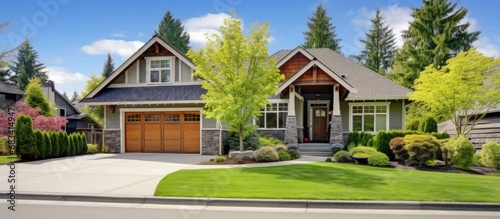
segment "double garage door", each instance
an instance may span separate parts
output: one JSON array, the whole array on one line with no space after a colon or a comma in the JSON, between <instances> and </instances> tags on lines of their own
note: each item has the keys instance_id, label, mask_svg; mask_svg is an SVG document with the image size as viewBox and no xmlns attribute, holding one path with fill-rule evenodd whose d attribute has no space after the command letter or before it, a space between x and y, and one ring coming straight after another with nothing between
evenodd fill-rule
<instances>
[{"instance_id":1,"label":"double garage door","mask_svg":"<svg viewBox=\"0 0 500 219\"><path fill-rule=\"evenodd\" d=\"M200 112L127 112L125 115L125 144L126 152L164 152L187 153L200 153Z\"/></svg>"}]
</instances>

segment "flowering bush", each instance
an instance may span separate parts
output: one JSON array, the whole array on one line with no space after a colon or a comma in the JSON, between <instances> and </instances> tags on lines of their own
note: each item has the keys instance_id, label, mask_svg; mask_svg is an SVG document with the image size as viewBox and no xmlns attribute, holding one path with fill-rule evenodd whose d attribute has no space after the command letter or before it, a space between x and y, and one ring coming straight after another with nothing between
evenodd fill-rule
<instances>
[{"instance_id":1,"label":"flowering bush","mask_svg":"<svg viewBox=\"0 0 500 219\"><path fill-rule=\"evenodd\" d=\"M16 103L16 109L13 116L15 120L19 115L23 114L28 116L32 119L33 123L33 129L43 131L62 131L61 127L66 126L68 121L66 118L58 116L54 117L50 117L44 116L40 114L40 109L31 107L24 103L20 102ZM8 123L10 115L3 111L0 111L0 136L8 136Z\"/></svg>"}]
</instances>

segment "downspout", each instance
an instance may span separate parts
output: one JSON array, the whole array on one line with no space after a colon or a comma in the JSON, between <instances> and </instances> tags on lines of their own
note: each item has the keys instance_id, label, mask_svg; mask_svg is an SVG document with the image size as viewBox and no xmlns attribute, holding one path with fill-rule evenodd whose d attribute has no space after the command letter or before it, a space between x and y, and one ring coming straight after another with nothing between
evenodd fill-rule
<instances>
[{"instance_id":1,"label":"downspout","mask_svg":"<svg viewBox=\"0 0 500 219\"><path fill-rule=\"evenodd\" d=\"M222 147L223 149L222 142L222 123L219 121L217 121L219 126L219 155L223 154L222 153Z\"/></svg>"}]
</instances>

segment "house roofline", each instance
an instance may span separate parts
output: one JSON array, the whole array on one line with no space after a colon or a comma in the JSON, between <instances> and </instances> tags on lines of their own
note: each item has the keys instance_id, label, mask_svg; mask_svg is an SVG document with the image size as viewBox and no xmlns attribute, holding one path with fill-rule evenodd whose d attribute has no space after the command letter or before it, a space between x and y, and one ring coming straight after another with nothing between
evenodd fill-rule
<instances>
[{"instance_id":1,"label":"house roofline","mask_svg":"<svg viewBox=\"0 0 500 219\"><path fill-rule=\"evenodd\" d=\"M377 100L375 101L384 100L407 100L409 99L408 96L390 96L388 97L380 97L370 98L356 97L350 98L348 97L344 100L347 101L370 101Z\"/></svg>"},{"instance_id":2,"label":"house roofline","mask_svg":"<svg viewBox=\"0 0 500 219\"><path fill-rule=\"evenodd\" d=\"M107 102L81 102L78 104L85 105L112 105L141 105L160 104L201 104L206 103L202 100L180 100L178 101L136 101L138 102L132 101L127 101Z\"/></svg>"},{"instance_id":3,"label":"house roofline","mask_svg":"<svg viewBox=\"0 0 500 219\"><path fill-rule=\"evenodd\" d=\"M287 62L287 61L298 53L300 52L301 53L305 56L310 60L314 60L316 58L308 52L307 51L307 50L300 46L299 46L294 49L295 50L290 51L287 55L280 60L277 60L276 67L277 65L277 68L281 67L281 65L282 65Z\"/></svg>"}]
</instances>

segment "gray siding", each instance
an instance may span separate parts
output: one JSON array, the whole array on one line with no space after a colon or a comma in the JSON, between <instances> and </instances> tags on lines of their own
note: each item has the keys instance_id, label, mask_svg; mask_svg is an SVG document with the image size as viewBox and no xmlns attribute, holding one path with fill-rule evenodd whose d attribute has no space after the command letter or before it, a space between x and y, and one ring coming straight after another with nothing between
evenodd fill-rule
<instances>
[{"instance_id":1,"label":"gray siding","mask_svg":"<svg viewBox=\"0 0 500 219\"><path fill-rule=\"evenodd\" d=\"M146 60L142 59L140 59L139 62L140 67L139 68L139 83L146 83Z\"/></svg>"},{"instance_id":2,"label":"gray siding","mask_svg":"<svg viewBox=\"0 0 500 219\"><path fill-rule=\"evenodd\" d=\"M124 84L125 82L125 74L121 74L115 81L114 83L117 84Z\"/></svg>"},{"instance_id":3,"label":"gray siding","mask_svg":"<svg viewBox=\"0 0 500 219\"><path fill-rule=\"evenodd\" d=\"M56 105L58 109L65 109L66 112L66 116L75 115L73 114L78 114L78 113L71 104L70 104L60 95L56 93L54 96L55 100L54 100Z\"/></svg>"},{"instance_id":4,"label":"gray siding","mask_svg":"<svg viewBox=\"0 0 500 219\"><path fill-rule=\"evenodd\" d=\"M402 109L402 101L400 100L398 101L391 101L390 108L390 113L389 128L392 129L404 129L402 125L403 112Z\"/></svg>"},{"instance_id":5,"label":"gray siding","mask_svg":"<svg viewBox=\"0 0 500 219\"><path fill-rule=\"evenodd\" d=\"M130 84L137 84L137 67L138 63L136 62L128 69L127 74L127 83Z\"/></svg>"},{"instance_id":6,"label":"gray siding","mask_svg":"<svg viewBox=\"0 0 500 219\"><path fill-rule=\"evenodd\" d=\"M343 132L349 132L350 115L349 114L349 107L347 102L342 101L341 103L340 101L340 109L342 117L342 126Z\"/></svg>"},{"instance_id":7,"label":"gray siding","mask_svg":"<svg viewBox=\"0 0 500 219\"><path fill-rule=\"evenodd\" d=\"M182 69L182 82L187 82L191 81L191 70L192 70L189 66L182 62L181 64L182 68L181 71Z\"/></svg>"},{"instance_id":8,"label":"gray siding","mask_svg":"<svg viewBox=\"0 0 500 219\"><path fill-rule=\"evenodd\" d=\"M105 129L119 129L120 127L120 116L119 107L116 107L115 112L116 113L111 113L113 112L109 111L108 107L104 107L105 113Z\"/></svg>"},{"instance_id":9,"label":"gray siding","mask_svg":"<svg viewBox=\"0 0 500 219\"><path fill-rule=\"evenodd\" d=\"M180 63L178 58L176 56L175 60L174 73L174 77L176 82L179 81L180 81L179 67L179 63Z\"/></svg>"},{"instance_id":10,"label":"gray siding","mask_svg":"<svg viewBox=\"0 0 500 219\"><path fill-rule=\"evenodd\" d=\"M217 123L216 119L207 119L202 113L202 128L217 128Z\"/></svg>"}]
</instances>

